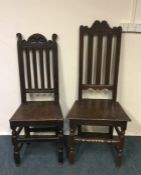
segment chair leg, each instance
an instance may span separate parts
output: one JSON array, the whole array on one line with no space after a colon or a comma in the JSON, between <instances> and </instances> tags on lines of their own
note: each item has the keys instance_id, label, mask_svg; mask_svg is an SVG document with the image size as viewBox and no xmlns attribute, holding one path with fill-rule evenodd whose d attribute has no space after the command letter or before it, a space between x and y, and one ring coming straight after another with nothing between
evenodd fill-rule
<instances>
[{"instance_id":1,"label":"chair leg","mask_svg":"<svg viewBox=\"0 0 141 175\"><path fill-rule=\"evenodd\" d=\"M30 136L29 127L24 127L25 136L27 137Z\"/></svg>"},{"instance_id":2,"label":"chair leg","mask_svg":"<svg viewBox=\"0 0 141 175\"><path fill-rule=\"evenodd\" d=\"M78 127L78 135L81 134L82 128L80 124Z\"/></svg>"},{"instance_id":3,"label":"chair leg","mask_svg":"<svg viewBox=\"0 0 141 175\"><path fill-rule=\"evenodd\" d=\"M16 140L17 138L17 134L16 130L13 130L12 133L12 141L14 148L14 160L17 166L18 165L19 165L21 161L20 156L20 148L19 150L18 144Z\"/></svg>"},{"instance_id":4,"label":"chair leg","mask_svg":"<svg viewBox=\"0 0 141 175\"><path fill-rule=\"evenodd\" d=\"M125 133L125 129L121 128L121 132L119 136L120 142L117 146L117 155L116 164L117 166L121 166L123 159L123 151L124 145Z\"/></svg>"},{"instance_id":5,"label":"chair leg","mask_svg":"<svg viewBox=\"0 0 141 175\"><path fill-rule=\"evenodd\" d=\"M109 126L109 133L110 139L113 139L113 126Z\"/></svg>"},{"instance_id":6,"label":"chair leg","mask_svg":"<svg viewBox=\"0 0 141 175\"><path fill-rule=\"evenodd\" d=\"M28 137L30 136L29 127L24 127L25 136ZM30 143L27 143L27 145L30 145Z\"/></svg>"},{"instance_id":7,"label":"chair leg","mask_svg":"<svg viewBox=\"0 0 141 175\"><path fill-rule=\"evenodd\" d=\"M61 127L58 132L59 132L58 137L59 135L58 146L58 161L61 163L63 163L64 159L64 146L63 142L64 144L63 130L62 128L64 127Z\"/></svg>"},{"instance_id":8,"label":"chair leg","mask_svg":"<svg viewBox=\"0 0 141 175\"><path fill-rule=\"evenodd\" d=\"M75 131L73 127L70 127L70 131L69 142L69 160L70 164L73 164L75 161L75 150L74 137L74 133Z\"/></svg>"}]
</instances>

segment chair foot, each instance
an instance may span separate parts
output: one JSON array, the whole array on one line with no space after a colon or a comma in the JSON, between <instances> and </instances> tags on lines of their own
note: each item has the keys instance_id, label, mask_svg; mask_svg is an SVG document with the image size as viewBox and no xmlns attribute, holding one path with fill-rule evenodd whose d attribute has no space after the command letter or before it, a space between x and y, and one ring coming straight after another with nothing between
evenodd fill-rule
<instances>
[{"instance_id":1,"label":"chair foot","mask_svg":"<svg viewBox=\"0 0 141 175\"><path fill-rule=\"evenodd\" d=\"M64 155L63 150L63 146L60 146L58 152L58 162L63 163L64 161Z\"/></svg>"},{"instance_id":2,"label":"chair foot","mask_svg":"<svg viewBox=\"0 0 141 175\"><path fill-rule=\"evenodd\" d=\"M62 141L61 143L58 143L58 162L63 163L64 161L64 148L63 150L64 146Z\"/></svg>"},{"instance_id":3,"label":"chair foot","mask_svg":"<svg viewBox=\"0 0 141 175\"><path fill-rule=\"evenodd\" d=\"M32 144L28 142L27 144L26 142L27 146L30 146Z\"/></svg>"},{"instance_id":4,"label":"chair foot","mask_svg":"<svg viewBox=\"0 0 141 175\"><path fill-rule=\"evenodd\" d=\"M119 152L116 159L116 164L119 168L122 164L123 158L123 156L121 152Z\"/></svg>"},{"instance_id":5,"label":"chair foot","mask_svg":"<svg viewBox=\"0 0 141 175\"><path fill-rule=\"evenodd\" d=\"M69 153L69 162L70 164L74 164L75 162L75 151L74 150L70 150Z\"/></svg>"},{"instance_id":6,"label":"chair foot","mask_svg":"<svg viewBox=\"0 0 141 175\"><path fill-rule=\"evenodd\" d=\"M20 165L21 161L19 152L14 152L14 160L16 165Z\"/></svg>"}]
</instances>

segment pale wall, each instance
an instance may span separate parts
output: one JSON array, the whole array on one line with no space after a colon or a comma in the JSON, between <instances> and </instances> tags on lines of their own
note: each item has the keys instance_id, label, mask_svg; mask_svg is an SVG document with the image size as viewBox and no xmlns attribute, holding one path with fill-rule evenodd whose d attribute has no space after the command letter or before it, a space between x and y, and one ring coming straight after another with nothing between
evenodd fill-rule
<instances>
[{"instance_id":1,"label":"pale wall","mask_svg":"<svg viewBox=\"0 0 141 175\"><path fill-rule=\"evenodd\" d=\"M112 25L118 25L122 22L128 22L130 18L131 0L64 0L23 0L25 1L17 0L0 0L0 74L0 128L0 134L9 134L10 132L8 120L20 103L20 96L19 83L18 70L16 46L16 32L22 32L25 38L34 33L41 33L50 38L53 32L57 33L59 37L58 41L59 47L60 87L61 103L65 117L77 95L78 64L78 29L80 24L91 25L93 21L97 19L102 20L107 20ZM119 82L118 99L124 107L133 121L129 124L127 134L141 135L141 34L124 34L123 36ZM141 22L141 3L138 3L136 18L136 22Z\"/></svg>"}]
</instances>

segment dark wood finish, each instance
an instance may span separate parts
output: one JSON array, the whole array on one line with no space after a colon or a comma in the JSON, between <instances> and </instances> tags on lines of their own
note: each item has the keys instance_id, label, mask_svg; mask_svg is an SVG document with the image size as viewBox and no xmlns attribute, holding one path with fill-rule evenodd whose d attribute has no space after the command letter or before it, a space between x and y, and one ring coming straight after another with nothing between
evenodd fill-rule
<instances>
[{"instance_id":1,"label":"dark wood finish","mask_svg":"<svg viewBox=\"0 0 141 175\"><path fill-rule=\"evenodd\" d=\"M90 84L92 79L92 56L93 46L92 48L93 44L93 39L90 35L89 37L88 40L89 38L88 45L88 61L87 65L88 63L87 72L87 83Z\"/></svg>"},{"instance_id":2,"label":"dark wood finish","mask_svg":"<svg viewBox=\"0 0 141 175\"><path fill-rule=\"evenodd\" d=\"M98 42L97 55L97 66L96 79L96 84L99 85L100 84L101 76L101 69L102 55L102 37L100 34L98 37Z\"/></svg>"},{"instance_id":3,"label":"dark wood finish","mask_svg":"<svg viewBox=\"0 0 141 175\"><path fill-rule=\"evenodd\" d=\"M14 148L14 159L16 164L20 164L20 151L24 143L53 141L56 141L58 145L58 158L59 162L63 162L63 118L61 108L59 102L59 96L58 73L58 64L57 41L56 43L57 35L53 33L52 40L47 40L43 35L39 34L34 34L29 37L28 40L23 40L22 35L18 33L17 35L18 39L17 43L18 53L19 70L20 76L21 98L21 104L10 120L10 126L12 130L12 141ZM36 95L37 92L39 95L43 93L52 93L54 96L54 100L50 101L28 101L27 94L32 94ZM54 134L49 135L41 134L45 132L53 132ZM34 133L40 132L40 135L31 135L30 132L36 132ZM19 135L24 128L25 135ZM49 54L50 50L52 53L52 57L50 58ZM52 59L52 66L50 63L49 59ZM48 83L46 88L45 81L49 82ZM51 70L52 68L53 75L51 75ZM51 81L54 82L51 87ZM46 58L46 63L44 62ZM44 57L44 53L46 53ZM44 79L47 78L47 80Z\"/></svg>"},{"instance_id":4,"label":"dark wood finish","mask_svg":"<svg viewBox=\"0 0 141 175\"><path fill-rule=\"evenodd\" d=\"M33 69L34 79L35 87L37 90L38 86L37 73L37 62L36 55L36 51L33 47L32 51L33 55Z\"/></svg>"},{"instance_id":5,"label":"dark wood finish","mask_svg":"<svg viewBox=\"0 0 141 175\"><path fill-rule=\"evenodd\" d=\"M50 73L50 63L49 54L49 50L46 50L46 57L47 71L47 80L48 88L51 88Z\"/></svg>"},{"instance_id":6,"label":"dark wood finish","mask_svg":"<svg viewBox=\"0 0 141 175\"><path fill-rule=\"evenodd\" d=\"M71 116L71 121L76 120L74 119L87 120L102 120L115 122L117 121L121 122L122 121L130 121L129 117L127 115L124 111L119 103L112 100L104 99L82 99L84 100L79 100L75 101L74 106L73 104L72 108L69 113L68 116Z\"/></svg>"},{"instance_id":7,"label":"dark wood finish","mask_svg":"<svg viewBox=\"0 0 141 175\"><path fill-rule=\"evenodd\" d=\"M111 51L112 47L111 49L112 43L112 37L109 33L107 40L107 48L108 48L106 56L106 61L107 59L106 66L105 80L105 84L109 84L110 82L110 72L111 58Z\"/></svg>"},{"instance_id":8,"label":"dark wood finish","mask_svg":"<svg viewBox=\"0 0 141 175\"><path fill-rule=\"evenodd\" d=\"M116 51L115 56L116 54L115 59L115 65L117 66L115 66L114 81L113 80L114 84L113 97L114 100L116 100L117 94L117 89L118 77L119 67L119 63L120 59L119 61L120 56L120 52L121 42L121 35L119 34L117 38L116 49Z\"/></svg>"},{"instance_id":9,"label":"dark wood finish","mask_svg":"<svg viewBox=\"0 0 141 175\"><path fill-rule=\"evenodd\" d=\"M70 163L75 163L75 144L81 142L85 142L106 143L114 145L117 151L116 165L120 166L122 162L124 139L125 131L127 127L127 123L130 119L125 112L121 106L116 100L117 94L118 73L119 67L120 48L121 40L121 34L122 30L121 27L115 27L111 28L106 21L95 21L92 27L80 26L80 36L79 59L79 77L78 100L75 101L70 111L69 110L68 118L70 122L69 150L69 159ZM84 99L82 95L83 95L83 91L90 88L95 90L99 89L100 90L106 89L112 91L112 99ZM107 126L109 129L107 133L85 132L82 129L82 125L89 126ZM85 59L84 57L84 44L85 40L84 39L85 36L88 36L88 49L88 53ZM118 137L113 136L113 128L117 131ZM94 47L93 37L97 37L97 45L96 42ZM92 81L92 77L95 77L95 81ZM106 41L104 46L104 36ZM86 74L86 80L83 78ZM94 63L94 56L96 61ZM84 73L84 66L86 71ZM93 64L97 64L94 67ZM95 68L97 70L91 70ZM97 74L94 76L93 74ZM85 66L84 61L86 64ZM83 60L86 59L86 61ZM101 65L104 64L104 66Z\"/></svg>"},{"instance_id":10,"label":"dark wood finish","mask_svg":"<svg viewBox=\"0 0 141 175\"><path fill-rule=\"evenodd\" d=\"M26 48L26 61L27 75L27 83L28 81L27 85L28 83L28 87L30 90L32 86L31 83L31 65L30 67L31 64L30 63L29 50L30 49Z\"/></svg>"},{"instance_id":11,"label":"dark wood finish","mask_svg":"<svg viewBox=\"0 0 141 175\"><path fill-rule=\"evenodd\" d=\"M82 78L83 71L83 67L82 69L84 63L83 62L83 58L82 60L83 54L83 46L84 38L81 33L80 31L80 33L79 36L80 34L79 39L80 37L79 44L80 42L79 49L79 55L80 53L79 60L79 64L82 66L79 66L79 83L78 98L81 99L82 97L81 90L82 86L81 88L82 84L83 79L82 81L83 76ZM83 28L83 27L81 25L80 30L81 32Z\"/></svg>"},{"instance_id":12,"label":"dark wood finish","mask_svg":"<svg viewBox=\"0 0 141 175\"><path fill-rule=\"evenodd\" d=\"M43 50L41 49L39 50L40 60L40 68L41 82L41 88L45 89L43 88L45 88L44 79L44 68L43 55Z\"/></svg>"},{"instance_id":13,"label":"dark wood finish","mask_svg":"<svg viewBox=\"0 0 141 175\"><path fill-rule=\"evenodd\" d=\"M28 123L30 121L38 124L39 120L41 122L43 122L43 126L47 120L47 123L50 119L51 121L56 120L62 120L62 114L60 106L58 103L59 102L51 101L45 102L47 101L41 102L37 102L37 101L35 102L30 102L22 104L20 106L17 110L13 116L11 120L12 124L12 126L16 123L21 121L25 123L24 124Z\"/></svg>"},{"instance_id":14,"label":"dark wood finish","mask_svg":"<svg viewBox=\"0 0 141 175\"><path fill-rule=\"evenodd\" d=\"M97 86L97 89L105 89L105 85L112 86L113 88L113 97L112 99L116 101L117 86L118 76L119 62L120 52L121 34L122 30L121 27L116 27L110 28L106 21L101 22L97 21L91 26L93 27L90 28L86 26L80 26L80 40L79 59L79 65L80 63L79 70L79 99L83 98L82 97L82 91L84 88L84 86L89 88L89 86ZM84 46L84 36L88 36L89 40L88 45L88 51L89 51L87 60L88 63L87 67L91 69L88 70L87 78L87 82L83 83L83 76L85 73L83 69L84 65ZM104 84L101 84L102 63L103 41L103 37L106 37L107 41L106 54L106 66L105 64L106 69L104 77ZM94 71L90 70L92 69L92 59L91 61L92 56L92 52L97 53L96 56L96 60L97 60L95 68L96 70L96 82L94 85L91 80L90 82L92 75ZM93 48L92 43L93 45L92 38L96 36L97 38L97 46L94 51L92 48ZM113 38L115 38L115 44L116 46L114 50L113 58L111 59L112 49L112 44L115 45L112 41ZM114 72L110 72L111 66L111 60L114 60L115 60L114 63L113 67L115 68ZM114 80L113 83L110 83L110 78L113 73Z\"/></svg>"}]
</instances>

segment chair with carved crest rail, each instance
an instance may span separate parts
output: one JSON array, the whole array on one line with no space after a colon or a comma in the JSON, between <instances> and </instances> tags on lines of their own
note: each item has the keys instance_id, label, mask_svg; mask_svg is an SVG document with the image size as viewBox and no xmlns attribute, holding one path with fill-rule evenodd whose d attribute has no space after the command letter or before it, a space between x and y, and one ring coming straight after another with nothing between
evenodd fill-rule
<instances>
[{"instance_id":1,"label":"chair with carved crest rail","mask_svg":"<svg viewBox=\"0 0 141 175\"><path fill-rule=\"evenodd\" d=\"M22 35L18 32L17 37L18 58L20 79L21 99L21 104L15 113L10 120L10 126L12 130L12 141L14 148L14 159L16 164L20 164L20 151L24 143L53 141L56 141L58 145L58 161L63 163L63 118L61 110L59 103L59 95L58 72L58 51L56 39L57 39L57 35L55 34L52 35L52 40L47 40L43 35L39 34L34 34L29 37L27 41L22 39ZM43 100L44 95L51 98L53 95L53 98L48 101L45 99ZM24 135L20 134L24 128ZM39 134L35 134L35 133L39 132ZM30 134L33 132L34 134Z\"/></svg>"},{"instance_id":2,"label":"chair with carved crest rail","mask_svg":"<svg viewBox=\"0 0 141 175\"><path fill-rule=\"evenodd\" d=\"M131 120L124 111L120 104L116 101L117 95L118 72L119 68L120 49L121 41L121 35L122 31L121 27L115 27L111 28L106 21L95 21L92 27L80 26L80 36L79 59L79 79L78 100L75 101L70 111L69 112L68 117L70 124L69 149L69 162L74 164L75 158L75 144L81 142L87 142L104 143L113 144L115 147L117 152L116 163L119 167L121 165L122 161L124 141L125 131L127 127L127 122ZM112 92L112 97L109 99L89 99L83 96L87 89L99 90L99 91L103 90ZM108 127L108 132L100 133L102 132L88 132L84 131L84 127L89 126L95 126ZM113 128L118 133L117 137L113 136Z\"/></svg>"}]
</instances>

